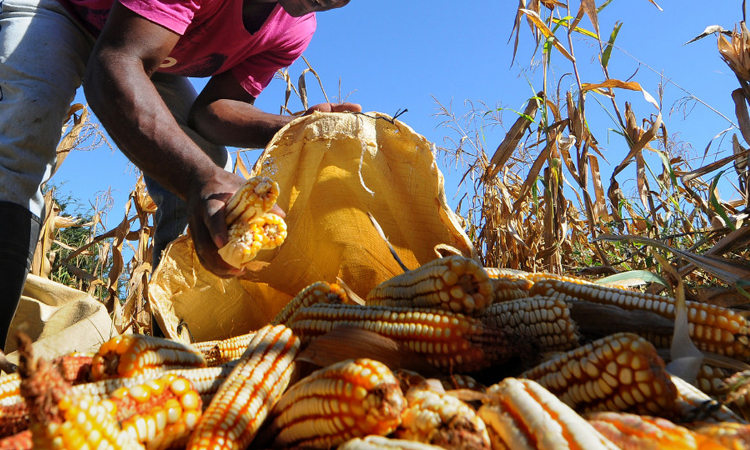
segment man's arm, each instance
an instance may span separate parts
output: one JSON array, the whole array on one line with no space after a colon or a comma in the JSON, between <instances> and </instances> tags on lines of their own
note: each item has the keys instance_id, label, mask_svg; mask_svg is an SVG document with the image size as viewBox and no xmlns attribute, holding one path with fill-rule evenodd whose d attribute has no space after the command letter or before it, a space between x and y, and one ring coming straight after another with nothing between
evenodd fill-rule
<instances>
[{"instance_id":1,"label":"man's arm","mask_svg":"<svg viewBox=\"0 0 750 450\"><path fill-rule=\"evenodd\" d=\"M204 137L215 144L244 148L264 148L276 133L295 117L267 113L254 106L255 98L244 90L231 72L227 71L210 79L194 103L190 115L190 125ZM306 115L315 111L330 112L361 111L360 105L351 103L326 103L313 106L306 111Z\"/></svg>"},{"instance_id":2,"label":"man's arm","mask_svg":"<svg viewBox=\"0 0 750 450\"><path fill-rule=\"evenodd\" d=\"M168 189L187 201L189 224L198 255L205 267L220 276L236 275L238 271L225 264L216 251L227 241L224 207L227 200L243 183L243 179L220 168L181 130L149 79L168 55L178 40L179 35L134 13L116 1L112 8L108 21L97 42L88 64L84 88L90 106L123 153L142 170Z\"/></svg>"}]
</instances>

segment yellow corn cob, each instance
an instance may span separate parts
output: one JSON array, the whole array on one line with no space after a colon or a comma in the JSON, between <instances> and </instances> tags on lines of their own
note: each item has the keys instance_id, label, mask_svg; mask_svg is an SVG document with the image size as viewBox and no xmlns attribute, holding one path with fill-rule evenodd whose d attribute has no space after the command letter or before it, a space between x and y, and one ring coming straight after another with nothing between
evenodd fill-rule
<instances>
[{"instance_id":1,"label":"yellow corn cob","mask_svg":"<svg viewBox=\"0 0 750 450\"><path fill-rule=\"evenodd\" d=\"M488 308L480 318L487 326L498 329L511 328L520 338L520 345L527 347L526 354L526 362L535 363L529 360L529 356L545 352L566 351L578 346L579 340L576 323L570 318L570 309L567 303L561 300L540 297L515 300L494 304Z\"/></svg>"},{"instance_id":2,"label":"yellow corn cob","mask_svg":"<svg viewBox=\"0 0 750 450\"><path fill-rule=\"evenodd\" d=\"M407 408L401 413L401 423L394 433L394 437L436 445L451 450L457 450L490 449L490 442L484 422L476 415L476 411L470 406L457 398L435 390L430 389L429 385L424 385L412 388L406 392Z\"/></svg>"},{"instance_id":3,"label":"yellow corn cob","mask_svg":"<svg viewBox=\"0 0 750 450\"><path fill-rule=\"evenodd\" d=\"M159 378L166 373L185 378L192 384L200 396L205 408L238 362L234 361L220 366L209 368L181 369L175 369L164 372L152 371L132 377L107 379L95 382L77 385L72 388L74 394L85 394L93 397L98 400L103 400L109 397L117 390L123 388L131 388Z\"/></svg>"},{"instance_id":4,"label":"yellow corn cob","mask_svg":"<svg viewBox=\"0 0 750 450\"><path fill-rule=\"evenodd\" d=\"M299 349L299 339L293 335L291 330L282 325L274 326L269 325L257 331L238 363L206 409L188 443L187 450L212 449L244 449L253 439L271 409L289 383L294 366L293 361Z\"/></svg>"},{"instance_id":5,"label":"yellow corn cob","mask_svg":"<svg viewBox=\"0 0 750 450\"><path fill-rule=\"evenodd\" d=\"M727 393L728 386L726 382L732 375L732 371L703 363L699 369L696 379L696 386L702 391L708 395L714 397L719 397ZM743 394L734 400L739 402L743 405L746 403L745 398L747 395Z\"/></svg>"},{"instance_id":6,"label":"yellow corn cob","mask_svg":"<svg viewBox=\"0 0 750 450\"><path fill-rule=\"evenodd\" d=\"M560 355L539 365L535 368L525 372L520 376L538 382L572 408L580 412L601 411L633 412L664 416L669 416L673 413L677 392L668 375L664 364L651 343L636 335L628 333L619 333L595 341Z\"/></svg>"},{"instance_id":7,"label":"yellow corn cob","mask_svg":"<svg viewBox=\"0 0 750 450\"><path fill-rule=\"evenodd\" d=\"M84 396L64 398L57 405L63 422L52 421L41 423L32 420L30 427L32 435L34 449L57 449L76 450L84 448L106 448L128 450L144 449L144 447L128 433L124 432L113 416L112 412L107 410L101 403L96 402L89 398Z\"/></svg>"},{"instance_id":8,"label":"yellow corn cob","mask_svg":"<svg viewBox=\"0 0 750 450\"><path fill-rule=\"evenodd\" d=\"M73 353L56 358L52 361L52 365L59 371L64 379L72 384L78 384L90 381L91 373L91 366L93 358L93 353L87 353L73 352ZM10 405L24 401L23 400L20 393L20 377L17 372L0 377L0 405ZM0 422L3 416L0 412Z\"/></svg>"},{"instance_id":9,"label":"yellow corn cob","mask_svg":"<svg viewBox=\"0 0 750 450\"><path fill-rule=\"evenodd\" d=\"M388 435L400 424L400 415L407 405L397 380L388 367L381 363L370 359L360 359L342 361L312 373L295 384L284 394L272 411L269 433L273 438L273 447L297 446L307 448L328 449L353 438L371 434Z\"/></svg>"},{"instance_id":10,"label":"yellow corn cob","mask_svg":"<svg viewBox=\"0 0 750 450\"><path fill-rule=\"evenodd\" d=\"M19 350L20 356L19 373L22 379L21 392L29 408L29 419L34 449L61 449L104 448L130 450L144 449L142 445L123 432L119 424L114 417L114 411L110 410L103 404L83 395L79 396L72 395L72 387L48 361L34 358L31 340L22 334L19 338Z\"/></svg>"},{"instance_id":11,"label":"yellow corn cob","mask_svg":"<svg viewBox=\"0 0 750 450\"><path fill-rule=\"evenodd\" d=\"M263 213L248 221L237 221L229 227L228 243L219 249L218 253L226 263L236 268L242 268L254 259L260 250L269 250L275 248L283 243L287 235L287 229L286 224L280 216L272 213Z\"/></svg>"},{"instance_id":12,"label":"yellow corn cob","mask_svg":"<svg viewBox=\"0 0 750 450\"><path fill-rule=\"evenodd\" d=\"M493 288L493 303L499 303L529 297L529 289L533 286L531 282L525 279L520 279L500 278L492 280Z\"/></svg>"},{"instance_id":13,"label":"yellow corn cob","mask_svg":"<svg viewBox=\"0 0 750 450\"><path fill-rule=\"evenodd\" d=\"M525 271L515 269L503 268L489 267L485 267L486 273L487 271L489 277L494 280L503 278L512 279L528 279L530 273Z\"/></svg>"},{"instance_id":14,"label":"yellow corn cob","mask_svg":"<svg viewBox=\"0 0 750 450\"><path fill-rule=\"evenodd\" d=\"M270 210L276 202L279 192L279 188L277 183L268 177L252 177L246 181L242 188L235 193L226 204L226 221L229 226L239 221L247 222L259 215Z\"/></svg>"},{"instance_id":15,"label":"yellow corn cob","mask_svg":"<svg viewBox=\"0 0 750 450\"><path fill-rule=\"evenodd\" d=\"M493 286L484 268L475 260L458 255L454 255L434 260L418 268L396 276L379 284L368 294L366 300L368 305L440 308L449 311L470 315L481 312L492 302Z\"/></svg>"},{"instance_id":16,"label":"yellow corn cob","mask_svg":"<svg viewBox=\"0 0 750 450\"><path fill-rule=\"evenodd\" d=\"M401 439L394 439L383 436L375 435L371 435L364 438L354 438L337 447L337 450L442 450L442 447L440 447L413 441Z\"/></svg>"},{"instance_id":17,"label":"yellow corn cob","mask_svg":"<svg viewBox=\"0 0 750 450\"><path fill-rule=\"evenodd\" d=\"M286 324L289 320L300 308L314 304L321 303L348 303L346 293L342 287L335 283L321 282L315 282L302 290L278 313L271 323L275 325L280 324Z\"/></svg>"},{"instance_id":18,"label":"yellow corn cob","mask_svg":"<svg viewBox=\"0 0 750 450\"><path fill-rule=\"evenodd\" d=\"M501 382L488 388L488 397L478 411L479 416L486 423L493 449L609 449L614 450L619 448L598 432L580 416L551 393L534 381L511 378L507 378Z\"/></svg>"},{"instance_id":19,"label":"yellow corn cob","mask_svg":"<svg viewBox=\"0 0 750 450\"><path fill-rule=\"evenodd\" d=\"M730 309L708 304L687 301L689 328L690 335L696 346L702 350L728 356L745 361L750 361L750 343L748 323L744 316ZM674 321L676 301L672 298L614 288L551 280L536 282L529 294L557 298L567 301L575 300L614 305L629 310L643 310L653 312ZM645 336L659 347L669 347L671 339L671 335L657 341L655 336Z\"/></svg>"},{"instance_id":20,"label":"yellow corn cob","mask_svg":"<svg viewBox=\"0 0 750 450\"><path fill-rule=\"evenodd\" d=\"M239 358L244 352L255 333L253 332L222 340L216 340L193 343L192 346L202 353L205 359L208 367L214 367L219 366L228 362Z\"/></svg>"},{"instance_id":21,"label":"yellow corn cob","mask_svg":"<svg viewBox=\"0 0 750 450\"><path fill-rule=\"evenodd\" d=\"M727 422L723 423L707 424L703 423L690 427L694 432L708 437L724 445L728 448L735 450L745 450L750 449L750 425Z\"/></svg>"},{"instance_id":22,"label":"yellow corn cob","mask_svg":"<svg viewBox=\"0 0 750 450\"><path fill-rule=\"evenodd\" d=\"M145 446L147 450L162 450L177 447L183 447L197 423L200 416L202 407L199 395L188 380L173 374L166 374L159 378L130 388L121 388L114 392L107 401L106 407L116 412L115 417L120 421L123 430Z\"/></svg>"},{"instance_id":23,"label":"yellow corn cob","mask_svg":"<svg viewBox=\"0 0 750 450\"><path fill-rule=\"evenodd\" d=\"M102 344L94 356L92 364L92 378L96 381L108 378L131 377L151 370L164 371L172 368L189 367L206 367L206 361L202 354L194 348L176 341L143 335L119 335Z\"/></svg>"},{"instance_id":24,"label":"yellow corn cob","mask_svg":"<svg viewBox=\"0 0 750 450\"><path fill-rule=\"evenodd\" d=\"M471 372L505 361L511 357L513 349L509 343L505 330L486 326L478 319L437 309L414 310L413 308L376 306L361 307L356 305L334 304L319 304L301 308L287 325L306 340L325 334L338 326L349 326L374 332L391 339L403 345L413 352L423 356L427 362L440 369L451 369L455 372Z\"/></svg>"},{"instance_id":25,"label":"yellow corn cob","mask_svg":"<svg viewBox=\"0 0 750 450\"><path fill-rule=\"evenodd\" d=\"M729 450L717 440L711 437L694 432L684 427L675 424L665 419L626 413L605 412L589 413L585 417L589 423L612 442L624 449L629 448L636 449L645 448L657 450Z\"/></svg>"}]
</instances>

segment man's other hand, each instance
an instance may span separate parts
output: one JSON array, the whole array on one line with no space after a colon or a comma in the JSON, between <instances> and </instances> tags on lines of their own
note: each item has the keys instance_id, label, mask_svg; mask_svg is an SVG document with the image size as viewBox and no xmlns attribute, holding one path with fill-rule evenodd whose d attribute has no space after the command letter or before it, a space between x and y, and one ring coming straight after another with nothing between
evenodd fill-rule
<instances>
[{"instance_id":1,"label":"man's other hand","mask_svg":"<svg viewBox=\"0 0 750 450\"><path fill-rule=\"evenodd\" d=\"M360 104L345 102L347 103L323 103L315 105L309 108L305 113L305 115L308 115L315 111L324 112L361 112L362 108Z\"/></svg>"}]
</instances>

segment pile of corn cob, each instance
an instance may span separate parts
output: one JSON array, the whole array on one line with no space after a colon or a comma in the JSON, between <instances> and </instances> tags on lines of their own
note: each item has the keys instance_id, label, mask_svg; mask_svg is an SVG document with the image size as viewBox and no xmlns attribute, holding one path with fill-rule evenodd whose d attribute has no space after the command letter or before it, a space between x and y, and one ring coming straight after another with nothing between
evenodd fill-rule
<instances>
[{"instance_id":1,"label":"pile of corn cob","mask_svg":"<svg viewBox=\"0 0 750 450\"><path fill-rule=\"evenodd\" d=\"M269 326L228 340L188 344L142 335L121 335L103 344L96 354L68 354L49 363L35 358L29 340L21 342L19 373L0 377L0 448L231 449L435 449L676 448L750 448L750 427L742 416L744 396L728 406L720 402L724 380L732 374L725 369L704 367L696 382L703 392L668 372L658 349L669 344L668 324L675 316L673 299L595 285L578 279L482 268L477 262L457 255L438 259L380 284L368 295L364 306L350 300L339 286L321 281L301 291ZM742 364L750 360L747 323L743 316L727 309L688 302L691 338L701 350ZM641 330L632 326L631 313L650 323L664 325ZM592 314L607 318L608 333L590 319Z\"/></svg>"},{"instance_id":2,"label":"pile of corn cob","mask_svg":"<svg viewBox=\"0 0 750 450\"><path fill-rule=\"evenodd\" d=\"M95 354L68 354L49 362L35 358L30 340L19 335L20 361L18 373L0 377L0 449L331 449L516 449L619 448L750 449L750 427L745 420L745 374L732 374L750 362L749 332L745 316L724 308L687 302L690 336L696 345L724 367L703 365L695 382L702 390L669 373L660 349L669 348L676 312L674 299L596 285L576 278L486 268L463 256L448 256L386 281L371 291L363 304L351 300L340 286L322 281L304 288L268 326L228 340L188 344L142 335L120 335L103 344ZM279 190L269 179L251 179L228 209L231 243L222 250L227 261L240 268L260 250L281 243L286 235L282 220L268 216ZM739 387L729 396L726 391L729 385Z\"/></svg>"}]
</instances>

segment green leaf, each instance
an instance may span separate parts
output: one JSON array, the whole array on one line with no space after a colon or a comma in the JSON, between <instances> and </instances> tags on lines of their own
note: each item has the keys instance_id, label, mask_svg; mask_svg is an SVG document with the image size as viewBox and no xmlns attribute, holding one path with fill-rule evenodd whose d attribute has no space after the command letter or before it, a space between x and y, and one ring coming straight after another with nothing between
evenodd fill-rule
<instances>
[{"instance_id":1,"label":"green leaf","mask_svg":"<svg viewBox=\"0 0 750 450\"><path fill-rule=\"evenodd\" d=\"M606 68L610 59L612 50L616 39L622 26L622 23L618 21L615 26L607 43L602 54L602 67Z\"/></svg>"},{"instance_id":2,"label":"green leaf","mask_svg":"<svg viewBox=\"0 0 750 450\"><path fill-rule=\"evenodd\" d=\"M560 25L569 28L569 20L574 18L570 16L561 19L551 18L551 21L557 25L553 30L554 33ZM595 39L599 39L595 32L590 31L580 27L576 27L572 30L583 35L594 38Z\"/></svg>"},{"instance_id":3,"label":"green leaf","mask_svg":"<svg viewBox=\"0 0 750 450\"><path fill-rule=\"evenodd\" d=\"M734 231L736 230L734 223L730 220L723 206L719 203L718 199L715 194L716 187L720 179L724 172L725 171L721 171L712 181L709 190L710 194L709 201L714 210L724 221L727 227Z\"/></svg>"}]
</instances>

